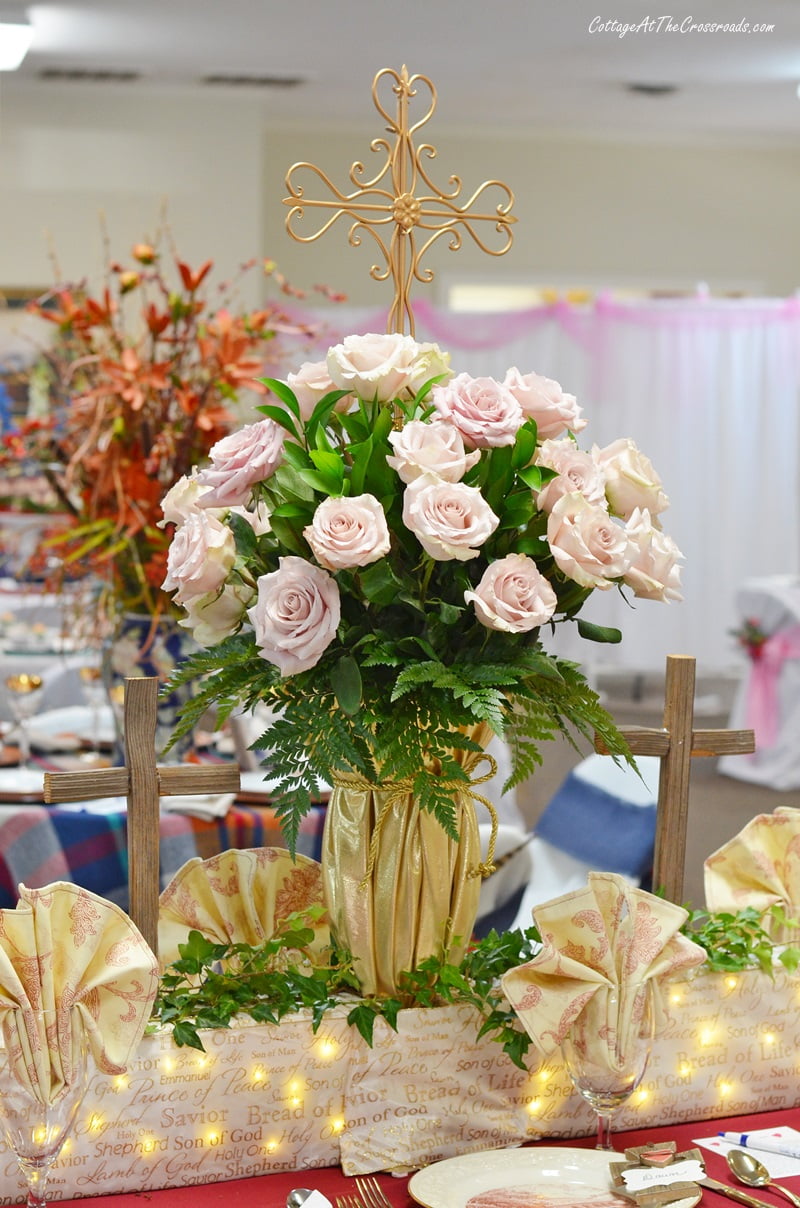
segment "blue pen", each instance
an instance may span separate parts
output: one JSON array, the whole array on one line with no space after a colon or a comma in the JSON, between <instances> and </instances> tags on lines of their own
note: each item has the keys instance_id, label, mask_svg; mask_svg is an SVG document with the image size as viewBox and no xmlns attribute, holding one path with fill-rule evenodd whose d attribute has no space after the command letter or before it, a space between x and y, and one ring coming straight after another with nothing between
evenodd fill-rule
<instances>
[{"instance_id":1,"label":"blue pen","mask_svg":"<svg viewBox=\"0 0 800 1208\"><path fill-rule=\"evenodd\" d=\"M800 1140L794 1144L787 1140L767 1136L744 1133L721 1132L717 1135L727 1142L745 1148L782 1155L788 1157L800 1159Z\"/></svg>"}]
</instances>

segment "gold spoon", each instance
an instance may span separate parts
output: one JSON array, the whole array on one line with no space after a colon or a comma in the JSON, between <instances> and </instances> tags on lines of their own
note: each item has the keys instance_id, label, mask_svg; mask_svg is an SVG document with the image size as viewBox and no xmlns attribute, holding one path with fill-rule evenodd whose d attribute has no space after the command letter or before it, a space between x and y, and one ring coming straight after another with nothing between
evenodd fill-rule
<instances>
[{"instance_id":1,"label":"gold spoon","mask_svg":"<svg viewBox=\"0 0 800 1208\"><path fill-rule=\"evenodd\" d=\"M771 1187L776 1191L780 1191L796 1208L800 1208L800 1197L780 1184L773 1181L767 1169L751 1152L741 1149L731 1149L726 1156L726 1161L731 1172L738 1181L747 1186L760 1188Z\"/></svg>"}]
</instances>

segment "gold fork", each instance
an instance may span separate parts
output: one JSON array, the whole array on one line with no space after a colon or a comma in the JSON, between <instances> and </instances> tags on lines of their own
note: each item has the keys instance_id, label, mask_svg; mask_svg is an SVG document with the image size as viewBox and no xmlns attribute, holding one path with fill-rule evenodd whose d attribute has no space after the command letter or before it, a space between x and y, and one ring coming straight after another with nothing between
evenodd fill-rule
<instances>
[{"instance_id":1,"label":"gold fork","mask_svg":"<svg viewBox=\"0 0 800 1208\"><path fill-rule=\"evenodd\" d=\"M392 1208L391 1203L382 1189L376 1178L372 1177L360 1178L356 1177L355 1183L364 1202L365 1208Z\"/></svg>"},{"instance_id":2,"label":"gold fork","mask_svg":"<svg viewBox=\"0 0 800 1208\"><path fill-rule=\"evenodd\" d=\"M340 1197L337 1197L335 1201L336 1208L365 1208L365 1206L360 1198L356 1196L344 1196Z\"/></svg>"}]
</instances>

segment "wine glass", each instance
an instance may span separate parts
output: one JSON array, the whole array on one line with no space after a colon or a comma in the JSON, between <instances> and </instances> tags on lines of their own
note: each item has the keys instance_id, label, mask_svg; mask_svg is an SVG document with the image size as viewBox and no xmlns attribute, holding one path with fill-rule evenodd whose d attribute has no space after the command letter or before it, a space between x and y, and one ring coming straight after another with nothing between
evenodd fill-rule
<instances>
[{"instance_id":1,"label":"wine glass","mask_svg":"<svg viewBox=\"0 0 800 1208\"><path fill-rule=\"evenodd\" d=\"M562 1058L573 1085L594 1110L598 1119L596 1149L612 1150L611 1127L613 1114L633 1094L644 1076L652 1045L654 1029L654 1009L650 981L635 987L601 987L586 1004L570 1028L561 1045Z\"/></svg>"},{"instance_id":2,"label":"wine glass","mask_svg":"<svg viewBox=\"0 0 800 1208\"><path fill-rule=\"evenodd\" d=\"M19 1063L25 1061L17 1050L12 1058L7 1047L0 1055L0 1122L6 1141L15 1154L27 1188L27 1208L45 1208L48 1175L70 1132L86 1090L87 1082L87 1046L83 1033L80 1043L73 1047L74 1068L67 1083L48 1102L46 1093L40 1098L36 1092L36 1084L22 1074ZM56 1011L35 1012L39 1035L46 1036L48 1024L56 1028Z\"/></svg>"},{"instance_id":3,"label":"wine glass","mask_svg":"<svg viewBox=\"0 0 800 1208\"><path fill-rule=\"evenodd\" d=\"M27 723L35 714L40 703L43 681L40 676L27 673L9 675L4 682L10 693L10 706L15 720L19 751L19 766L26 769L30 764L30 743Z\"/></svg>"},{"instance_id":4,"label":"wine glass","mask_svg":"<svg viewBox=\"0 0 800 1208\"><path fill-rule=\"evenodd\" d=\"M88 755L96 759L100 752L100 733L101 711L103 705L108 698L103 680L102 670L99 666L90 664L79 667L79 674L83 690L83 694L89 709L89 719L91 748Z\"/></svg>"}]
</instances>

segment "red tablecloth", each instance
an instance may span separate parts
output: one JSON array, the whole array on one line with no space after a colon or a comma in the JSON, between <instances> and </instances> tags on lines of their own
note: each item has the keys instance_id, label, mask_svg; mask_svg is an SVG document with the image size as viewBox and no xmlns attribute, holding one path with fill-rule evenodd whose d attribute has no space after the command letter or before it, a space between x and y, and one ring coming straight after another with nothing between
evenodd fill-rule
<instances>
[{"instance_id":1,"label":"red tablecloth","mask_svg":"<svg viewBox=\"0 0 800 1208\"><path fill-rule=\"evenodd\" d=\"M284 1208L287 1194L292 1188L303 1186L320 1189L334 1204L337 1196L356 1194L354 1180L344 1176L339 1168L327 1168L269 1175L241 1180L146 1192L92 1197L91 1208L141 1208L145 1200L148 1208L216 1208L233 1204L240 1208ZM679 1150L690 1148L695 1138L712 1136L719 1131L745 1131L782 1124L800 1128L800 1106L792 1109L754 1115L732 1117L724 1120L703 1121L616 1134L615 1147L621 1151L627 1147L643 1145L656 1140L675 1140ZM408 1192L408 1179L381 1174L378 1179L393 1208L416 1208ZM703 1154L709 1176L731 1183L723 1158L704 1150ZM785 1208L786 1200L778 1193L765 1189L752 1192L759 1198L780 1208ZM563 1141L546 1140L537 1144L592 1148L593 1137ZM704 1190L703 1203L715 1208L730 1205L732 1201L712 1191ZM58 1201L63 1206L86 1206L87 1200ZM800 1177L787 1182L796 1191L800 1191Z\"/></svg>"}]
</instances>

